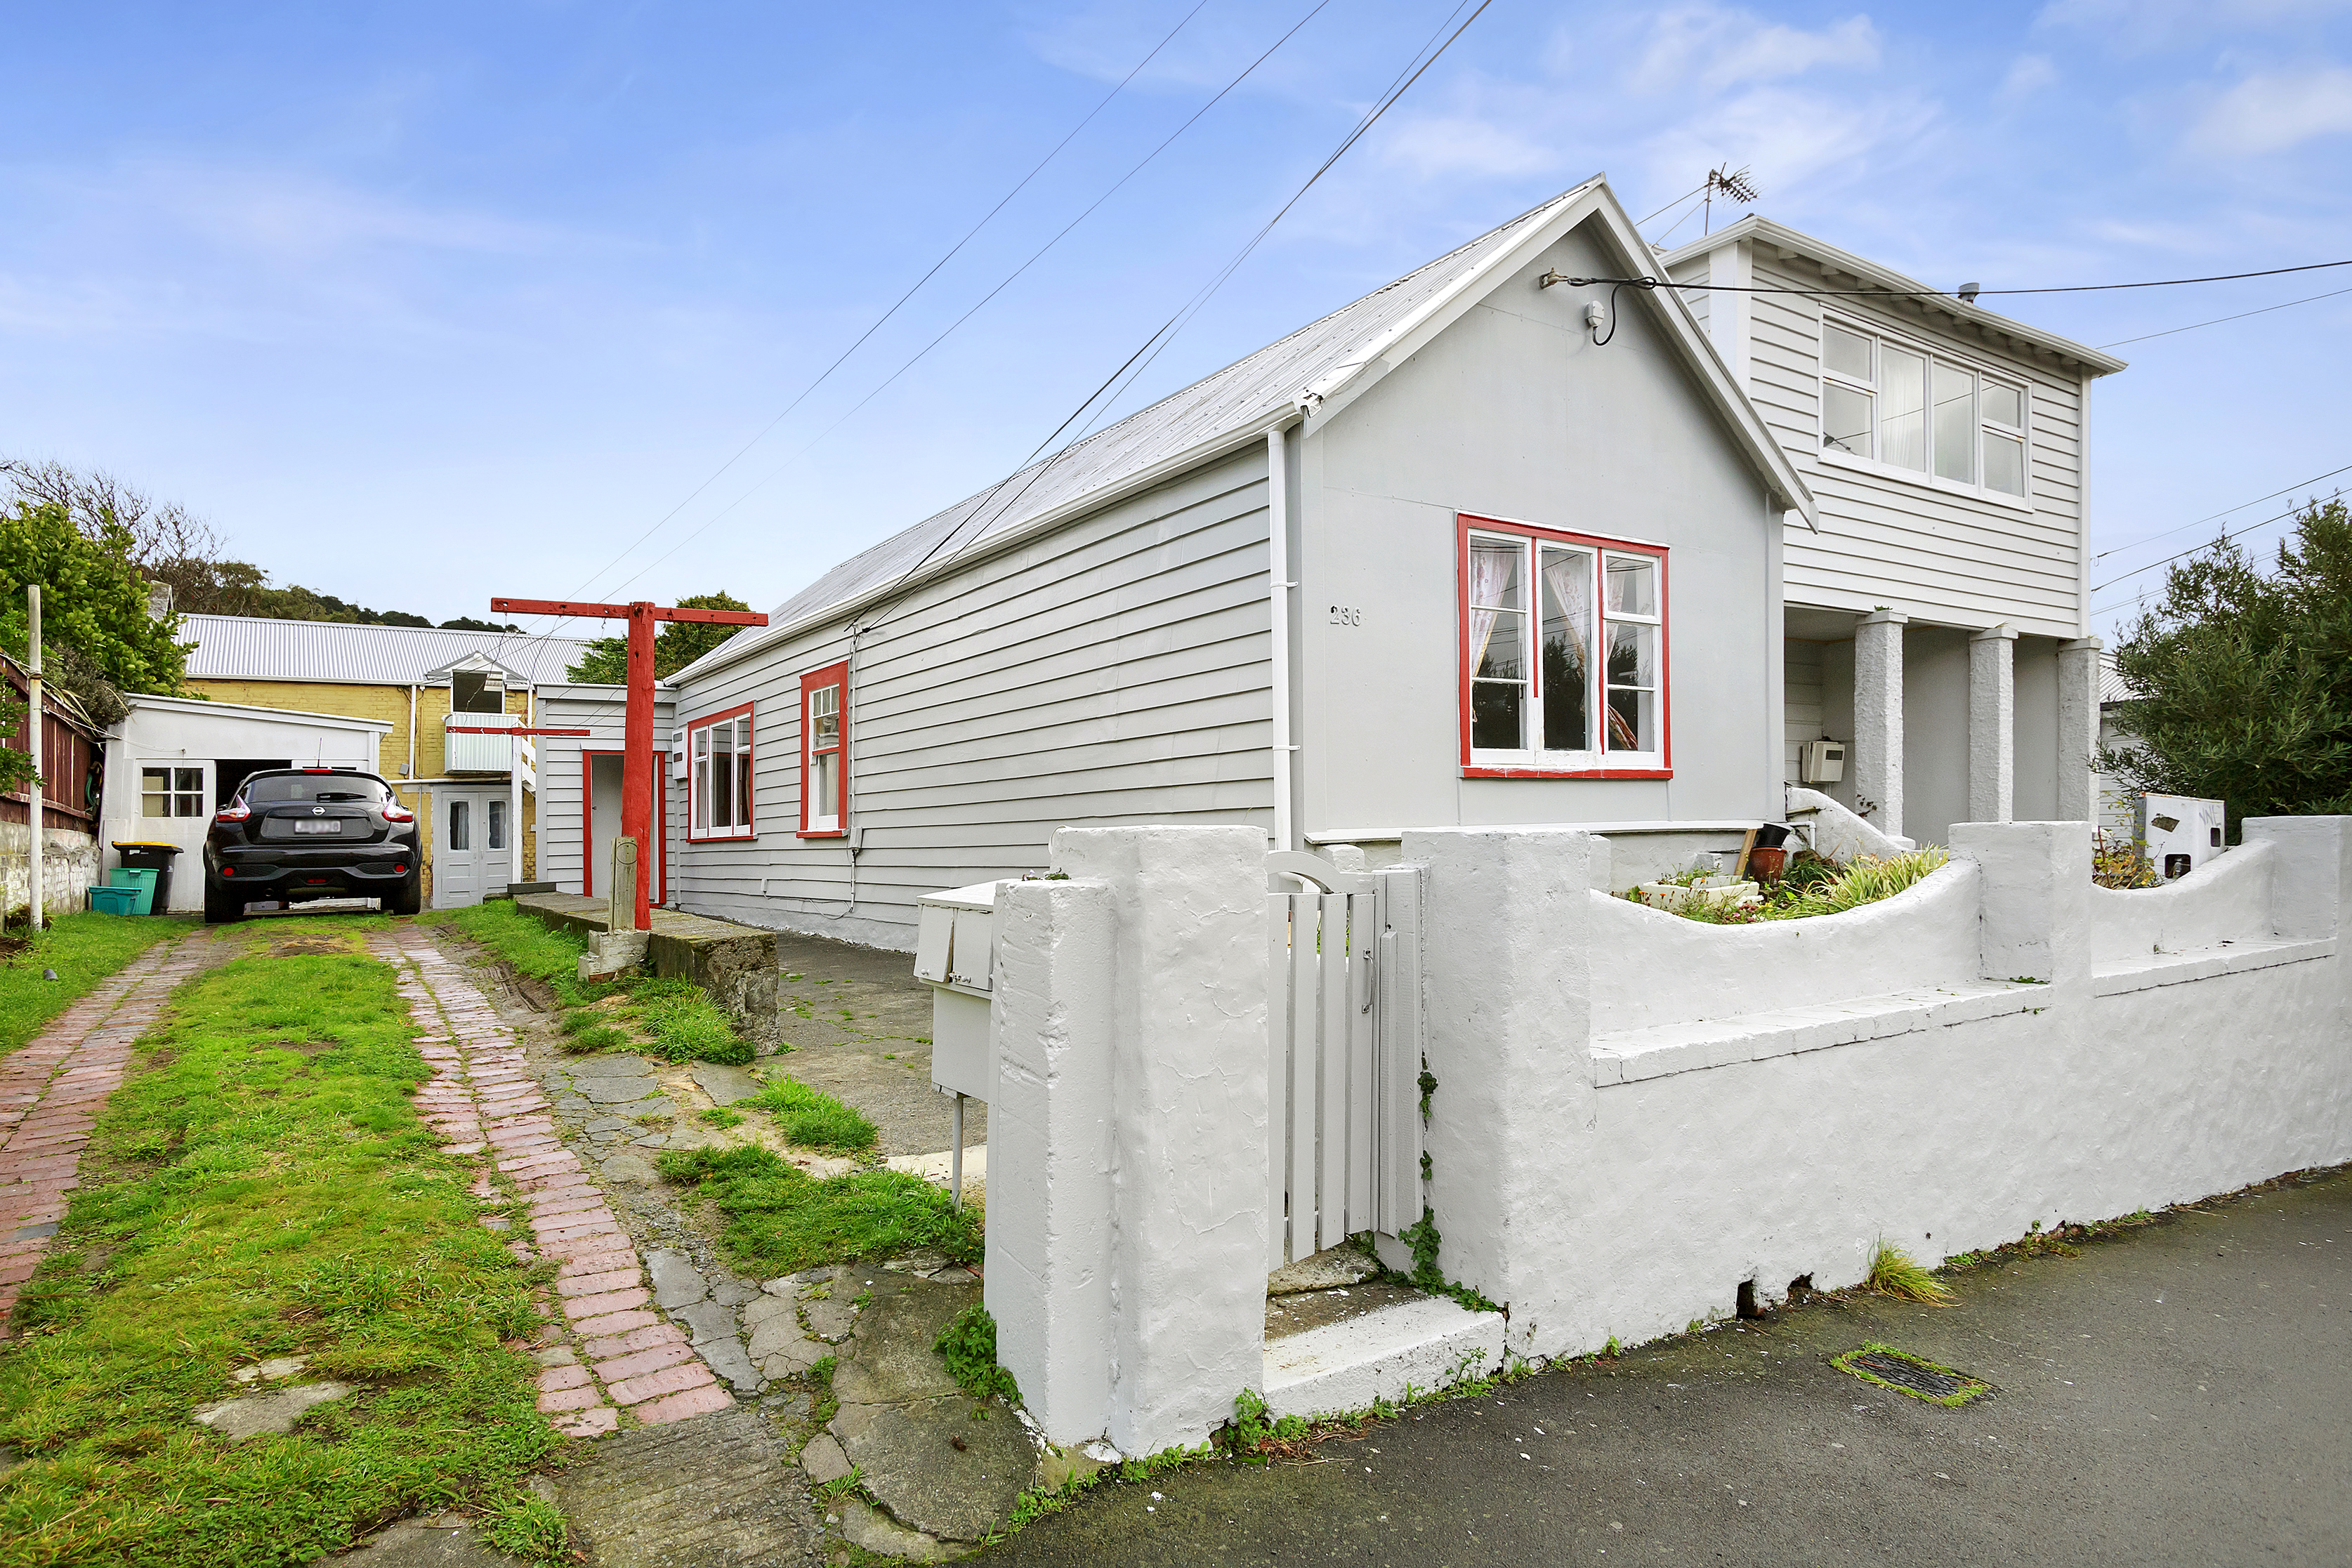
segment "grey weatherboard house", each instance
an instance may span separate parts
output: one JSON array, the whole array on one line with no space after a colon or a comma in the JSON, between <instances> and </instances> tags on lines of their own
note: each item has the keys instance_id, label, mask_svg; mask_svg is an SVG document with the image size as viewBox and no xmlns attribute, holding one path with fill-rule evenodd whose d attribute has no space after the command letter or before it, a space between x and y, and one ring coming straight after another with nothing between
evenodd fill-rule
<instances>
[{"instance_id":1,"label":"grey weatherboard house","mask_svg":"<svg viewBox=\"0 0 2352 1568\"><path fill-rule=\"evenodd\" d=\"M1141 822L1255 824L1281 847L1391 860L1407 827L1590 823L1612 837L1620 886L1787 810L1783 541L1820 535L1820 509L1784 434L1758 411L1724 347L1673 291L1624 288L1608 321L1609 288L1545 283L1547 276L1622 277L1660 270L1603 180L1596 177L1201 382L856 555L663 685L664 856L670 904L746 923L910 948L922 894L1043 868L1055 827ZM619 746L619 706L609 688L544 691L544 723L587 725L596 735L546 746L543 866L574 892L597 881L581 830L593 759Z\"/></svg>"}]
</instances>

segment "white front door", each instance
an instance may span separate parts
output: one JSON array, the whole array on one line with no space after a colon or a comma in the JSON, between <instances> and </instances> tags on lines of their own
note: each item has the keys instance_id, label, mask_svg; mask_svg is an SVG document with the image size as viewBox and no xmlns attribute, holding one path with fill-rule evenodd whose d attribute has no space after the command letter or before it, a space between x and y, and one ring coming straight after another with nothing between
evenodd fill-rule
<instances>
[{"instance_id":1,"label":"white front door","mask_svg":"<svg viewBox=\"0 0 2352 1568\"><path fill-rule=\"evenodd\" d=\"M504 886L511 861L508 837L509 804L506 791L460 792L443 790L435 792L434 889L432 904L435 908L464 907L481 903L489 885Z\"/></svg>"}]
</instances>

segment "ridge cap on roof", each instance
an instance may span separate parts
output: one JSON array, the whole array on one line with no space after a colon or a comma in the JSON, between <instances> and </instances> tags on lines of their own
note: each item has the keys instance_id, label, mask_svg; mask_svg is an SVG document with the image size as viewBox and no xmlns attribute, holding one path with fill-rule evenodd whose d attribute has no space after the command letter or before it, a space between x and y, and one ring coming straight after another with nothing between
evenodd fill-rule
<instances>
[{"instance_id":1,"label":"ridge cap on roof","mask_svg":"<svg viewBox=\"0 0 2352 1568\"><path fill-rule=\"evenodd\" d=\"M1110 487L1150 465L1104 477L1035 512L1012 515L1020 495L942 558L939 551L969 526L994 495L1136 427L1253 363L1310 337L1318 330L1605 183L1605 174L1595 173L1171 392L1099 431L1088 433L834 563L800 590L779 601L771 612L772 624L755 636L731 638L677 673L680 679L697 673L707 663L722 666L783 634L793 626L856 598L868 588L849 588L824 601L786 616L802 599L844 571L883 552L909 547L929 530L945 529L916 567L937 558L952 560L995 534ZM1259 413L1227 416L1181 450L1211 444L1265 416Z\"/></svg>"},{"instance_id":2,"label":"ridge cap on roof","mask_svg":"<svg viewBox=\"0 0 2352 1568\"><path fill-rule=\"evenodd\" d=\"M412 632L428 632L454 636L526 637L541 641L587 641L583 637L548 633L535 633L500 630L485 631L478 627L407 626L391 623L311 620L293 617L247 616L199 612L177 612L178 617L184 622L201 620L265 625L340 628L353 631Z\"/></svg>"},{"instance_id":3,"label":"ridge cap on roof","mask_svg":"<svg viewBox=\"0 0 2352 1568\"><path fill-rule=\"evenodd\" d=\"M1897 287L1935 296L1937 303L1957 320L1986 326L2044 347L2106 375L2128 369L2128 362L2060 334L1966 300L1886 264L1862 256L1761 214L1748 214L1730 225L1658 256L1659 265L1664 270L1737 239L1761 237L1803 254L1819 264L1827 260L1842 270L1889 281Z\"/></svg>"}]
</instances>

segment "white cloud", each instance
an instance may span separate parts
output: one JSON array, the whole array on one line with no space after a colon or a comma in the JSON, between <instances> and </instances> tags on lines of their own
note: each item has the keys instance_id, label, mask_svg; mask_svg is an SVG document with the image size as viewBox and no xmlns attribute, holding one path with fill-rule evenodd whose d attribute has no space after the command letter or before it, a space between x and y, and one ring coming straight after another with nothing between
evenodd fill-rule
<instances>
[{"instance_id":1,"label":"white cloud","mask_svg":"<svg viewBox=\"0 0 2352 1568\"><path fill-rule=\"evenodd\" d=\"M2222 156L2260 154L2285 151L2316 137L2352 132L2352 70L2331 66L2301 72L2249 76L2210 105L2188 135L2190 149Z\"/></svg>"},{"instance_id":2,"label":"white cloud","mask_svg":"<svg viewBox=\"0 0 2352 1568\"><path fill-rule=\"evenodd\" d=\"M1695 183L1698 173L1718 162L1752 167L1769 203L1775 193L1806 189L1816 201L1828 190L1915 160L1941 114L1937 101L1914 95L1878 95L1858 103L1787 88L1756 89L1693 116L1653 137L1644 149L1654 190L1680 190Z\"/></svg>"},{"instance_id":3,"label":"white cloud","mask_svg":"<svg viewBox=\"0 0 2352 1568\"><path fill-rule=\"evenodd\" d=\"M2009 97L2023 97L2054 85L2059 80L2059 73L2053 60L2046 55L2031 54L2018 57L2011 65L2004 78L2000 92Z\"/></svg>"},{"instance_id":4,"label":"white cloud","mask_svg":"<svg viewBox=\"0 0 2352 1568\"><path fill-rule=\"evenodd\" d=\"M1632 76L1637 89L1656 92L1692 86L1719 91L1742 83L1780 80L1824 68L1871 70L1880 63L1880 38L1868 16L1858 15L1816 32L1768 22L1749 12L1700 4L1675 6L1654 17L1649 44Z\"/></svg>"}]
</instances>

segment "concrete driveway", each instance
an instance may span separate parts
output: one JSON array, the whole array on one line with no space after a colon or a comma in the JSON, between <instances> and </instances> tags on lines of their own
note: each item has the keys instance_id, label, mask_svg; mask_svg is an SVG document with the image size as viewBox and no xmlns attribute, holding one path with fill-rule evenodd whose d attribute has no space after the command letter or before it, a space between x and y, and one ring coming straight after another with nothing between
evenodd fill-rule
<instances>
[{"instance_id":1,"label":"concrete driveway","mask_svg":"<svg viewBox=\"0 0 2352 1568\"><path fill-rule=\"evenodd\" d=\"M1439 1405L1351 1442L1323 1445L1315 1464L1255 1469L1223 1463L1098 1492L1071 1512L1035 1523L982 1560L1003 1564L1394 1563L1399 1565L1707 1563L2341 1564L2352 1562L2352 1176L2341 1172L2175 1217L2064 1257L2045 1255L1958 1275L1958 1304L1942 1311L1877 1299L1811 1305L1627 1354L1614 1364L1549 1373L1483 1398ZM1959 1410L1937 1407L1864 1384L1829 1366L1828 1356L1880 1339L1990 1381L1998 1394Z\"/></svg>"}]
</instances>

